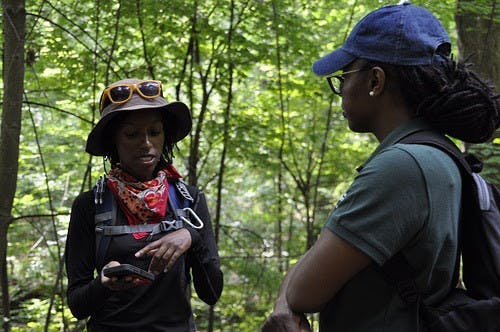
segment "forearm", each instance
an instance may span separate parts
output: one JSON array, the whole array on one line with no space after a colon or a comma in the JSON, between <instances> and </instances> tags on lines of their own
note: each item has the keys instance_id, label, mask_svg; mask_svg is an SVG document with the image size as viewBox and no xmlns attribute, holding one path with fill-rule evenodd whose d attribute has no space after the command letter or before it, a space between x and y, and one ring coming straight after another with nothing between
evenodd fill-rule
<instances>
[{"instance_id":1,"label":"forearm","mask_svg":"<svg viewBox=\"0 0 500 332\"><path fill-rule=\"evenodd\" d=\"M328 230L324 230L321 234L318 240L300 260L294 267L294 271L291 275L286 288L286 300L290 308L295 311L308 313L320 311L352 277L367 266L372 262L370 258L358 249L352 245Z\"/></svg>"},{"instance_id":2,"label":"forearm","mask_svg":"<svg viewBox=\"0 0 500 332\"><path fill-rule=\"evenodd\" d=\"M195 230L190 230L193 238L193 245L189 253L189 260L192 268L193 282L198 296L205 302L211 305L215 304L220 297L223 287L223 274L220 268L220 262L216 251L210 250L204 243L199 234L197 234Z\"/></svg>"},{"instance_id":3,"label":"forearm","mask_svg":"<svg viewBox=\"0 0 500 332\"><path fill-rule=\"evenodd\" d=\"M100 309L106 300L112 294L111 290L103 286L98 278L97 278L85 284L78 286L69 286L67 293L68 305L73 315L78 319L84 319L90 316Z\"/></svg>"},{"instance_id":4,"label":"forearm","mask_svg":"<svg viewBox=\"0 0 500 332\"><path fill-rule=\"evenodd\" d=\"M293 274L294 273L296 269L296 265L295 265L290 268L288 272L285 276L280 286L279 293L278 291L278 296L275 302L274 308L275 312L277 310L290 309L289 305L286 298L287 290L288 287Z\"/></svg>"},{"instance_id":5,"label":"forearm","mask_svg":"<svg viewBox=\"0 0 500 332\"><path fill-rule=\"evenodd\" d=\"M68 280L67 298L69 307L74 316L79 319L83 319L91 315L99 309L105 301L111 294L111 291L102 285L99 278L94 278L95 260L95 251L94 210L93 194L89 193L84 193L77 198L73 204L72 210L66 243L65 254L65 263Z\"/></svg>"},{"instance_id":6,"label":"forearm","mask_svg":"<svg viewBox=\"0 0 500 332\"><path fill-rule=\"evenodd\" d=\"M193 208L195 212L204 223L204 227L198 230L192 228L188 228L192 238L192 244L188 254L189 263L192 268L193 281L196 292L201 299L208 304L212 305L216 303L222 293L223 285L223 274L220 268L220 261L210 216L203 192L199 192Z\"/></svg>"}]
</instances>

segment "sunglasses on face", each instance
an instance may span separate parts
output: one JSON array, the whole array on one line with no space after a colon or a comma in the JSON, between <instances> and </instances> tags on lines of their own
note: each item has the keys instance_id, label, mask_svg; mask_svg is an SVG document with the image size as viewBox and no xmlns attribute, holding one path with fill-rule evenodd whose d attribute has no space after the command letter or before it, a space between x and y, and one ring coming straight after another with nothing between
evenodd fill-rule
<instances>
[{"instance_id":1,"label":"sunglasses on face","mask_svg":"<svg viewBox=\"0 0 500 332\"><path fill-rule=\"evenodd\" d=\"M134 92L138 92L136 93L143 98L147 99L151 99L156 98L162 95L162 86L160 81L152 80L145 80L138 83L126 83L110 86L105 89L102 94L100 101L100 112L111 103L116 104L122 104L127 102L131 99Z\"/></svg>"}]
</instances>

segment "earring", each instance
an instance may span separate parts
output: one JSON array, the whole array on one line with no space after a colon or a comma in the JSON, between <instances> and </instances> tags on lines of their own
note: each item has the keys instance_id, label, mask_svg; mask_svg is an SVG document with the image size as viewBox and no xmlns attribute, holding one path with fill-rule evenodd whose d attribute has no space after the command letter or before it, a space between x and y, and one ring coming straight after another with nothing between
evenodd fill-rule
<instances>
[{"instance_id":1,"label":"earring","mask_svg":"<svg viewBox=\"0 0 500 332\"><path fill-rule=\"evenodd\" d=\"M373 97L374 95L374 91L370 91L369 94L370 97Z\"/></svg>"}]
</instances>

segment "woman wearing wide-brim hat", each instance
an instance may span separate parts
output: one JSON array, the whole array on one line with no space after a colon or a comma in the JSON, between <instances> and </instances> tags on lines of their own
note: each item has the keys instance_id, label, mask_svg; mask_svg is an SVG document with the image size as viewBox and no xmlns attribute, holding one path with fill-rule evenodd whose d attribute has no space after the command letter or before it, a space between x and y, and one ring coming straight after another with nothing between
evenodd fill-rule
<instances>
[{"instance_id":1,"label":"woman wearing wide-brim hat","mask_svg":"<svg viewBox=\"0 0 500 332\"><path fill-rule=\"evenodd\" d=\"M79 195L73 203L66 247L66 266L68 278L68 303L74 316L79 319L89 318L87 325L89 331L196 331L189 298L191 279L199 297L208 304L215 304L222 291L223 281L219 258L206 202L202 192L182 182L181 176L172 164L174 145L189 134L192 123L190 109L180 101L168 102L163 98L161 82L152 80L126 79L111 84L104 90L100 102L101 118L88 136L86 151L91 155L107 157L111 164L111 170L98 181L94 189Z\"/></svg>"}]
</instances>

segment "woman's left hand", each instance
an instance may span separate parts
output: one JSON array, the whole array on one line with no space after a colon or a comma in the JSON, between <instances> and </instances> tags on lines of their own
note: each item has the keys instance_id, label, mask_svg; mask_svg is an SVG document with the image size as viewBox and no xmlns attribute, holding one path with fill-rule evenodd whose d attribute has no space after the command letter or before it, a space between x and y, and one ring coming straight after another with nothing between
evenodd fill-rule
<instances>
[{"instance_id":1,"label":"woman's left hand","mask_svg":"<svg viewBox=\"0 0 500 332\"><path fill-rule=\"evenodd\" d=\"M149 267L149 271L158 274L162 272L167 272L175 263L179 257L183 254L191 247L192 241L191 235L187 229L183 228L172 232L149 244L135 254L136 257L143 257L144 255L153 256Z\"/></svg>"}]
</instances>

